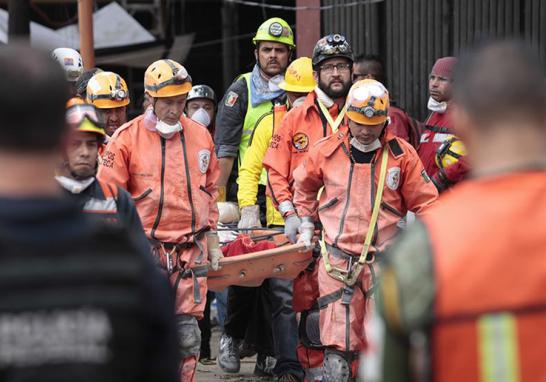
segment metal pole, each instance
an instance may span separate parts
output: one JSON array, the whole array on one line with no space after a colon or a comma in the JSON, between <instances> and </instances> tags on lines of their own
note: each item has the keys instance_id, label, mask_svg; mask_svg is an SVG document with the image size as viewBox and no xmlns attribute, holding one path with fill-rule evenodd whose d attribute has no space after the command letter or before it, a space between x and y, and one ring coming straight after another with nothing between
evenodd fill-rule
<instances>
[{"instance_id":1,"label":"metal pole","mask_svg":"<svg viewBox=\"0 0 546 382\"><path fill-rule=\"evenodd\" d=\"M30 0L9 0L8 7L9 14L8 29L8 37L10 42L17 40L24 40L29 42L30 38Z\"/></svg>"},{"instance_id":2,"label":"metal pole","mask_svg":"<svg viewBox=\"0 0 546 382\"><path fill-rule=\"evenodd\" d=\"M304 56L311 57L314 46L321 36L321 13L319 9L314 9L310 10L296 10L296 41L298 57ZM301 7L306 6L318 8L321 4L321 0L296 0L296 6Z\"/></svg>"},{"instance_id":3,"label":"metal pole","mask_svg":"<svg viewBox=\"0 0 546 382\"><path fill-rule=\"evenodd\" d=\"M89 69L95 67L94 47L93 24L93 0L78 0L78 13L80 36L80 53L81 53L85 69Z\"/></svg>"}]
</instances>

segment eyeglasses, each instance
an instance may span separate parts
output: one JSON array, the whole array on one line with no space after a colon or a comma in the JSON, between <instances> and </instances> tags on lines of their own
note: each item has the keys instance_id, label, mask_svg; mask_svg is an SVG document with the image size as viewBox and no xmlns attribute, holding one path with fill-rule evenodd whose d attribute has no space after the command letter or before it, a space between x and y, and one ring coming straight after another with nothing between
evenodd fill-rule
<instances>
[{"instance_id":1,"label":"eyeglasses","mask_svg":"<svg viewBox=\"0 0 546 382\"><path fill-rule=\"evenodd\" d=\"M322 65L318 68L322 71L326 73L333 73L336 68L338 70L337 71L341 73L350 71L351 67L351 64L347 63L341 63L337 64L328 64Z\"/></svg>"}]
</instances>

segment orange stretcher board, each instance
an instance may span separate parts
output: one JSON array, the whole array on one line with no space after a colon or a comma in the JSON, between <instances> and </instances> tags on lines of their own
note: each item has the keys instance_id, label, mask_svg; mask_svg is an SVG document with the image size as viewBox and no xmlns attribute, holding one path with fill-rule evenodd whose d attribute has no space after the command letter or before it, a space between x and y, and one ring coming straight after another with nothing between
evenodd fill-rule
<instances>
[{"instance_id":1,"label":"orange stretcher board","mask_svg":"<svg viewBox=\"0 0 546 382\"><path fill-rule=\"evenodd\" d=\"M216 271L209 269L207 278L208 282L208 288L213 291L220 291L231 285L246 286L260 286L265 279L273 277L288 279L293 279L308 266L312 258L312 251L305 251L305 244L292 244L286 245L278 244L287 241L283 235L272 236L278 247L248 254L244 254L220 259L220 268Z\"/></svg>"}]
</instances>

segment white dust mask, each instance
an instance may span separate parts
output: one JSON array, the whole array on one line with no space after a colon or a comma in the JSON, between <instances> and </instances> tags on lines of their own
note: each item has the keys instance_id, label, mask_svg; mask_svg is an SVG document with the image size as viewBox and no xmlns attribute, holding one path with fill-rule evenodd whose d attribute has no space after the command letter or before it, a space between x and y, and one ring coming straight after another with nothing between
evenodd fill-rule
<instances>
[{"instance_id":1,"label":"white dust mask","mask_svg":"<svg viewBox=\"0 0 546 382\"><path fill-rule=\"evenodd\" d=\"M430 111L435 112L442 114L447 110L447 103L445 102L439 102L434 99L435 98L429 97L428 105L427 106Z\"/></svg>"},{"instance_id":2,"label":"white dust mask","mask_svg":"<svg viewBox=\"0 0 546 382\"><path fill-rule=\"evenodd\" d=\"M195 111L191 117L191 119L207 127L210 125L211 121L209 113L204 109L200 108L196 111Z\"/></svg>"},{"instance_id":3,"label":"white dust mask","mask_svg":"<svg viewBox=\"0 0 546 382\"><path fill-rule=\"evenodd\" d=\"M159 119L156 125L156 129L159 133L163 137L168 139L172 137L175 133L181 131L182 127L179 120L175 125L171 125Z\"/></svg>"},{"instance_id":4,"label":"white dust mask","mask_svg":"<svg viewBox=\"0 0 546 382\"><path fill-rule=\"evenodd\" d=\"M381 148L381 143L379 139L377 139L371 143L369 144L364 144L360 142L355 138L357 137L353 137L350 142L352 146L356 148L358 150L365 153L374 151L375 150Z\"/></svg>"}]
</instances>

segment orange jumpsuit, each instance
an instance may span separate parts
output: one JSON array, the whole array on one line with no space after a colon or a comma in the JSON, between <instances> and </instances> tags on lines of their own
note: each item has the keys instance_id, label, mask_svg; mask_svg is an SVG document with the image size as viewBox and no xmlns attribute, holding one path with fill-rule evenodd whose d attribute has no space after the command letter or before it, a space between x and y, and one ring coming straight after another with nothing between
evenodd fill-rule
<instances>
[{"instance_id":1,"label":"orange jumpsuit","mask_svg":"<svg viewBox=\"0 0 546 382\"><path fill-rule=\"evenodd\" d=\"M358 164L351 159L348 130L344 128L337 133L317 143L310 151L304 163L294 172L295 186L294 204L301 217L319 218L323 225L325 239L331 265L346 270L350 263L358 260L363 247L364 239L368 230L379 176L382 151L389 150L386 177L380 211L369 253L372 257L387 246L398 230L397 224L406 214L408 210L421 213L436 201L438 194L436 188L430 181L414 148L408 143L387 133L382 140L383 147L378 149L371 163ZM340 351L354 353L354 360L365 345L364 321L365 311L365 293L373 283L371 267L365 268L354 287L346 287L344 283L329 276L321 258L318 269L320 320L320 337L323 345ZM318 201L317 197L320 187L325 187Z\"/></svg>"},{"instance_id":2,"label":"orange jumpsuit","mask_svg":"<svg viewBox=\"0 0 546 382\"><path fill-rule=\"evenodd\" d=\"M154 252L161 266L166 269L173 267L169 277L176 293L175 314L193 316L199 319L203 316L207 291L206 274L197 274L188 270L195 266L208 264L205 231L216 229L218 217L216 184L219 172L212 139L205 127L185 117L181 117L182 131L165 140L158 132L147 127L141 115L118 129L110 140L103 155L97 176L99 180L119 185L129 191L133 198L147 237L154 247ZM182 366L184 380L193 379L197 359L191 359Z\"/></svg>"},{"instance_id":3,"label":"orange jumpsuit","mask_svg":"<svg viewBox=\"0 0 546 382\"><path fill-rule=\"evenodd\" d=\"M292 202L293 196L293 172L306 157L311 147L319 140L331 134L332 130L318 105L317 94L313 91L309 93L302 105L289 111L284 118L279 129L275 133L271 140L270 147L262 163L268 172L268 194L276 207L283 202ZM311 309L318 297L317 266L301 274L294 282L293 293L293 307L295 311L302 312ZM300 362L308 373L320 373L323 359L322 350L314 349L300 345L298 349L298 355ZM333 105L329 110L332 119L336 120L339 114L339 109L337 105Z\"/></svg>"}]
</instances>

